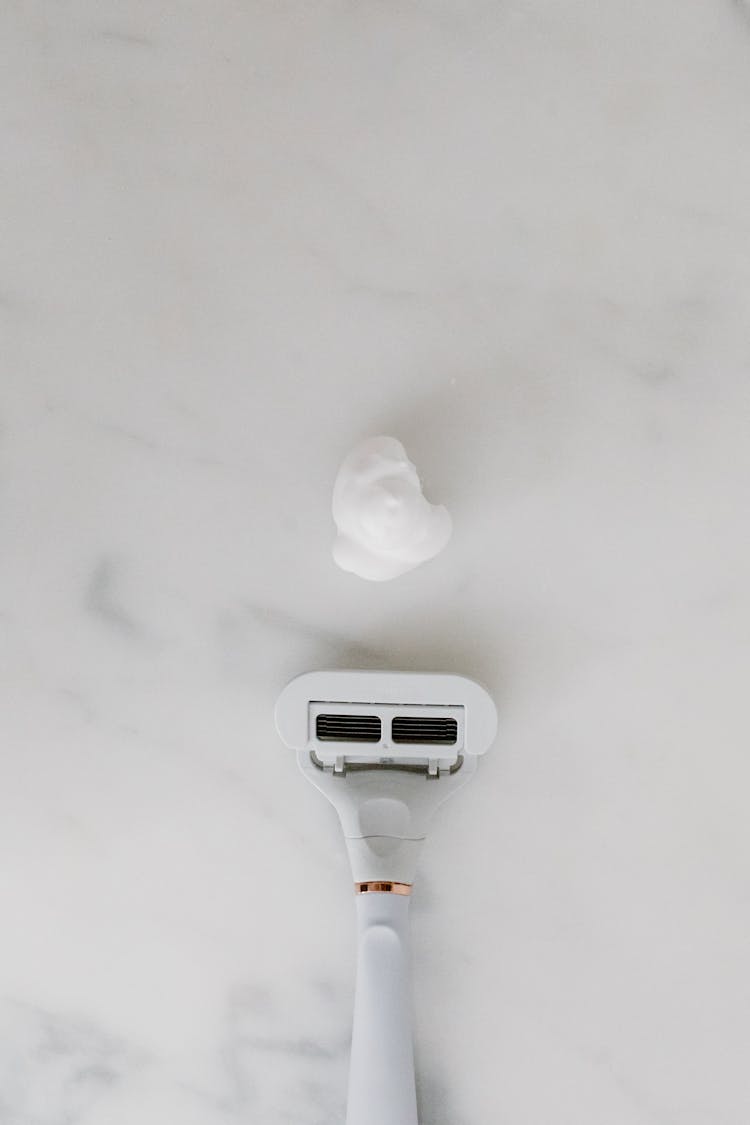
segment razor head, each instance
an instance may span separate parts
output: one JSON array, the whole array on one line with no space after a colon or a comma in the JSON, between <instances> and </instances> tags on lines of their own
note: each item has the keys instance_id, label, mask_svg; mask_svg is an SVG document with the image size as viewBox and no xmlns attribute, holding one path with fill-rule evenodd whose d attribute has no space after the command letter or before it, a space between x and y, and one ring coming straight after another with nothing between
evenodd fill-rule
<instances>
[{"instance_id":1,"label":"razor head","mask_svg":"<svg viewBox=\"0 0 750 1125\"><path fill-rule=\"evenodd\" d=\"M492 745L498 727L495 706L486 691L473 681L456 675L367 671L322 671L301 675L284 688L276 704L276 724L282 741L296 752L301 773L335 806L342 826L355 882L413 883L418 857L435 809L471 780L478 757Z\"/></svg>"},{"instance_id":2,"label":"razor head","mask_svg":"<svg viewBox=\"0 0 750 1125\"><path fill-rule=\"evenodd\" d=\"M276 706L276 724L284 744L309 756L314 765L341 774L353 769L390 768L424 772L433 777L456 771L467 755L481 756L493 742L498 725L494 704L485 690L468 678L447 674L363 671L324 671L304 674L291 682L283 691Z\"/></svg>"}]
</instances>

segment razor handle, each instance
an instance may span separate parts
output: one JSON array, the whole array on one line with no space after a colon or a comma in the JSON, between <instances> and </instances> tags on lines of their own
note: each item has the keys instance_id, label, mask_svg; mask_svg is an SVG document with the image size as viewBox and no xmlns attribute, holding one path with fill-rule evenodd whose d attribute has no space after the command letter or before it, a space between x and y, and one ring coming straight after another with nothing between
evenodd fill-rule
<instances>
[{"instance_id":1,"label":"razor handle","mask_svg":"<svg viewBox=\"0 0 750 1125\"><path fill-rule=\"evenodd\" d=\"M411 1020L411 993L409 939L409 887L399 884L359 884L360 892L356 897L358 944L356 983L346 1125L418 1125ZM375 887L400 888L396 891L369 889Z\"/></svg>"}]
</instances>

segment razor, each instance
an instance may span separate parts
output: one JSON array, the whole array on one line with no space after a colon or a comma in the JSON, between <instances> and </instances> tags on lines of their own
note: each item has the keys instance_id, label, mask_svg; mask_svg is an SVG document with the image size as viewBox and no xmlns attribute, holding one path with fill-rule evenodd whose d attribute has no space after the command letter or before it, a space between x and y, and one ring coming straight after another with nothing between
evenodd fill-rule
<instances>
[{"instance_id":1,"label":"razor","mask_svg":"<svg viewBox=\"0 0 750 1125\"><path fill-rule=\"evenodd\" d=\"M412 1034L408 909L419 855L433 811L473 776L479 758L493 743L497 727L496 709L486 690L472 680L455 675L365 671L319 671L298 676L283 690L276 705L276 724L282 741L297 752L298 765L307 779L326 796L339 814L355 885L358 949L346 1125L418 1125Z\"/></svg>"}]
</instances>

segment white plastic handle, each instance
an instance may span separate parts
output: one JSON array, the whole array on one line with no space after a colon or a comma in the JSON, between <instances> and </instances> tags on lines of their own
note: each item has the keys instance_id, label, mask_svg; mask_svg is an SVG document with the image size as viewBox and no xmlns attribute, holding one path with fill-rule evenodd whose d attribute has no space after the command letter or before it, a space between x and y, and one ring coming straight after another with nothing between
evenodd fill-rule
<instances>
[{"instance_id":1,"label":"white plastic handle","mask_svg":"<svg viewBox=\"0 0 750 1125\"><path fill-rule=\"evenodd\" d=\"M411 1024L411 1004L408 897L392 893L369 892L357 895L358 946L357 975L346 1125L418 1125Z\"/></svg>"}]
</instances>

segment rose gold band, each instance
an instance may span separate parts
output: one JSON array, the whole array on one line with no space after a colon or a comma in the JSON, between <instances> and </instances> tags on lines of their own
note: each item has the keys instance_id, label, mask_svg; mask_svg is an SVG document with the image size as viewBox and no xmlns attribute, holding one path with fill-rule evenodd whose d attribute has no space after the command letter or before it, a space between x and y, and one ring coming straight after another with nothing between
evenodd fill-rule
<instances>
[{"instance_id":1,"label":"rose gold band","mask_svg":"<svg viewBox=\"0 0 750 1125\"><path fill-rule=\"evenodd\" d=\"M388 893L406 896L410 895L412 890L412 885L398 882L375 881L371 882L359 882L355 883L355 894L374 893Z\"/></svg>"}]
</instances>

